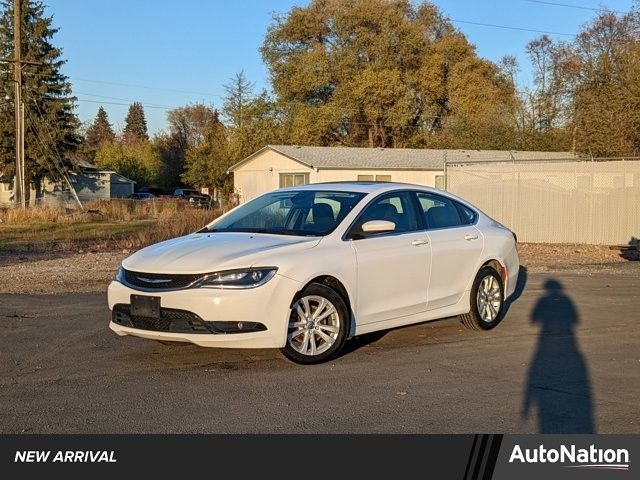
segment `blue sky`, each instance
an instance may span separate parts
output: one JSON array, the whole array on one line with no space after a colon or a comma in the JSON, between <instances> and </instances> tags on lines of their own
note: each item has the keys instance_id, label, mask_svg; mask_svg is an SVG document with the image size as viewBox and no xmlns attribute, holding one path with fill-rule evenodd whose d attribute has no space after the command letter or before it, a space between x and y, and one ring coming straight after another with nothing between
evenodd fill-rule
<instances>
[{"instance_id":1,"label":"blue sky","mask_svg":"<svg viewBox=\"0 0 640 480\"><path fill-rule=\"evenodd\" d=\"M166 128L166 112L168 108L198 101L220 106L224 83L242 69L258 89L268 88L268 76L258 50L274 13L286 13L293 5L305 5L306 1L282 0L240 0L234 1L212 0L46 0L48 14L53 14L55 25L61 29L53 42L64 49L64 57L68 60L65 71L73 83L74 92L79 99L78 113L82 121L92 120L102 101L116 129L122 128L129 102L136 100L144 104L150 131L154 133ZM540 34L470 24L461 22L476 22L572 34L597 13L584 9L560 7L524 0L436 0L436 4L448 15L476 46L480 56L496 61L506 54L516 55L521 63L521 82L529 81L529 70L524 51L526 43ZM632 6L632 0L547 0L551 2L598 8L605 6L613 10L626 11ZM571 37L552 35L559 39Z\"/></svg>"}]
</instances>

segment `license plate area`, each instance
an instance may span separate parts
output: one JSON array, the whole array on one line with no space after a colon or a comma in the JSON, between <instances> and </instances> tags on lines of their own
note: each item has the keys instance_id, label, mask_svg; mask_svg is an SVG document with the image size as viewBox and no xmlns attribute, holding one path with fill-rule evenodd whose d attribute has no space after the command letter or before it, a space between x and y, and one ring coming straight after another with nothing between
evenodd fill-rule
<instances>
[{"instance_id":1,"label":"license plate area","mask_svg":"<svg viewBox=\"0 0 640 480\"><path fill-rule=\"evenodd\" d=\"M160 297L137 295L130 295L131 315L156 319L160 319Z\"/></svg>"}]
</instances>

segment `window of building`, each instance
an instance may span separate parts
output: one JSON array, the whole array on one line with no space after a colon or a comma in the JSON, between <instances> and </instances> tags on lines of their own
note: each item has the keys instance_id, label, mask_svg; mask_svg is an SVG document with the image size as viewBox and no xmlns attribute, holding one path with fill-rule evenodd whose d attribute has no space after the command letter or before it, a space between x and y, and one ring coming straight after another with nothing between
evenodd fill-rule
<instances>
[{"instance_id":1,"label":"window of building","mask_svg":"<svg viewBox=\"0 0 640 480\"><path fill-rule=\"evenodd\" d=\"M290 187L294 186L305 185L309 183L309 173L280 173L279 178L279 187Z\"/></svg>"},{"instance_id":2,"label":"window of building","mask_svg":"<svg viewBox=\"0 0 640 480\"><path fill-rule=\"evenodd\" d=\"M358 175L357 178L358 181L362 181L366 182L370 181L374 181L374 175Z\"/></svg>"},{"instance_id":3,"label":"window of building","mask_svg":"<svg viewBox=\"0 0 640 480\"><path fill-rule=\"evenodd\" d=\"M445 189L444 175L436 175L435 178L435 188L442 190L446 190Z\"/></svg>"},{"instance_id":4,"label":"window of building","mask_svg":"<svg viewBox=\"0 0 640 480\"><path fill-rule=\"evenodd\" d=\"M376 181L379 182L391 182L392 180L392 176L390 175L357 175L357 181L368 182Z\"/></svg>"}]
</instances>

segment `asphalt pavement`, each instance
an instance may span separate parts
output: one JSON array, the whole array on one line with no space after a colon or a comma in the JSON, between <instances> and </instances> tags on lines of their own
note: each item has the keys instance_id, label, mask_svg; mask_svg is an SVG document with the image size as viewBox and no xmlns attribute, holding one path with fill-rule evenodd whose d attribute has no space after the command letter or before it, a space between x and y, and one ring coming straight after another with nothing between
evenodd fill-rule
<instances>
[{"instance_id":1,"label":"asphalt pavement","mask_svg":"<svg viewBox=\"0 0 640 480\"><path fill-rule=\"evenodd\" d=\"M519 298L511 305L504 321L490 332L465 331L456 318L431 322L349 340L346 354L324 365L302 367L288 362L277 351L204 349L188 345L166 345L133 337L119 338L108 329L109 314L104 294L0 295L0 433L96 433L247 432L254 433L391 432L452 433L457 432L640 433L640 269L627 269L623 272L530 274Z\"/></svg>"}]
</instances>

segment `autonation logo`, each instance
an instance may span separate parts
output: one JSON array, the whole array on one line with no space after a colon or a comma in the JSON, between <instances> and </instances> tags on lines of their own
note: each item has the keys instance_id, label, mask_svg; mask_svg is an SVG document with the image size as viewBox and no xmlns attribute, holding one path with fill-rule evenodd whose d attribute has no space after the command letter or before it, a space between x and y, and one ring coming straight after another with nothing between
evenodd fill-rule
<instances>
[{"instance_id":1,"label":"autonation logo","mask_svg":"<svg viewBox=\"0 0 640 480\"><path fill-rule=\"evenodd\" d=\"M604 449L598 448L594 445L590 445L589 448L578 448L574 445L567 446L562 444L559 448L546 448L543 444L535 448L526 448L523 450L519 445L515 444L508 463L561 463L563 467L570 468L596 469L613 470L629 470L630 463L629 458L629 453L627 449Z\"/></svg>"}]
</instances>

